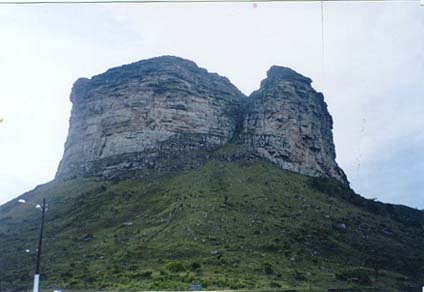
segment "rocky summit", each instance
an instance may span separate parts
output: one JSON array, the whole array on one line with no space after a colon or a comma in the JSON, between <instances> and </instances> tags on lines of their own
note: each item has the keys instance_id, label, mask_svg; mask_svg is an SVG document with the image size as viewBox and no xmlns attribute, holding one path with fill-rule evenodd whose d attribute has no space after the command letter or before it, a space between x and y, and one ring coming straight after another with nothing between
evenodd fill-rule
<instances>
[{"instance_id":1,"label":"rocky summit","mask_svg":"<svg viewBox=\"0 0 424 292\"><path fill-rule=\"evenodd\" d=\"M251 154L267 159L284 169L311 176L332 177L348 185L346 176L336 163L332 131L332 120L322 95L311 88L311 80L288 68L272 66L266 79L262 81L260 89L254 92L248 97L244 95L226 78L198 67L194 62L173 56L162 56L111 69L90 79L82 78L75 82L70 97L73 104L69 132L63 156L56 177L62 179L97 176L109 179L158 173L167 173L173 170L195 168L205 163L213 150L231 141L248 145Z\"/></svg>"},{"instance_id":2,"label":"rocky summit","mask_svg":"<svg viewBox=\"0 0 424 292\"><path fill-rule=\"evenodd\" d=\"M346 176L338 166L335 160L335 150L332 132L332 120L322 94L315 91L311 86L311 80L286 67L273 66L267 73L267 78L262 81L260 89L252 93L249 99L250 103L243 123L243 141L262 156L277 164L282 168L310 176L326 176L335 178L344 183L348 183Z\"/></svg>"},{"instance_id":3,"label":"rocky summit","mask_svg":"<svg viewBox=\"0 0 424 292\"><path fill-rule=\"evenodd\" d=\"M424 212L416 209L365 199L350 189L346 176L336 163L332 131L332 120L322 95L311 88L311 80L288 68L276 66L271 67L258 90L246 97L226 78L200 68L193 62L176 57L164 56L111 69L90 79L82 78L74 84L71 94L73 106L64 154L55 179L0 206L0 290L4 292L28 291L32 285L34 247L38 241L40 213L32 204L18 204L23 200L36 205L46 199L48 203L40 269L41 291L187 291L194 286L210 291L238 290L249 291L282 291L419 292L424 283Z\"/></svg>"},{"instance_id":4,"label":"rocky summit","mask_svg":"<svg viewBox=\"0 0 424 292\"><path fill-rule=\"evenodd\" d=\"M209 151L228 142L234 135L239 116L238 111L240 103L244 96L228 79L208 72L190 61L175 57L166 56L146 60L112 69L91 79L78 79L72 88L71 99L73 105L68 138L66 142L64 156L57 173L57 177L67 179L76 177L97 176L109 178L126 176L148 170L165 171L196 166L204 161Z\"/></svg>"}]
</instances>

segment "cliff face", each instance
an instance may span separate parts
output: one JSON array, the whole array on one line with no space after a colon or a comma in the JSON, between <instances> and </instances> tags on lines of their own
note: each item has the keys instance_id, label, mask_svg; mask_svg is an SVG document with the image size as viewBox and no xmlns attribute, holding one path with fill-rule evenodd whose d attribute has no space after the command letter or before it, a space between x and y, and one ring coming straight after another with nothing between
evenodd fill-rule
<instances>
[{"instance_id":1,"label":"cliff face","mask_svg":"<svg viewBox=\"0 0 424 292\"><path fill-rule=\"evenodd\" d=\"M335 178L344 183L348 183L346 176L335 161L335 150L332 132L332 121L322 94L315 91L311 86L311 80L288 68L273 66L267 73L267 78L262 81L260 89L252 93L249 99L250 103L243 123L243 141L264 158L271 160L282 168L310 176L326 176Z\"/></svg>"},{"instance_id":2,"label":"cliff face","mask_svg":"<svg viewBox=\"0 0 424 292\"><path fill-rule=\"evenodd\" d=\"M247 98L224 77L210 73L190 61L176 57L166 56L146 60L111 69L90 79L82 78L75 83L71 92L72 110L69 133L65 146L65 151L56 176L61 179L95 176L106 178L124 177L151 171L160 172L197 167L207 160L211 151L233 139L248 145L251 152L270 160L282 168L308 175L333 177L344 183L348 183L343 171L336 165L332 131L332 120L322 96L310 87L311 80L287 68L274 66L268 72L268 77L262 83L260 89Z\"/></svg>"},{"instance_id":3,"label":"cliff face","mask_svg":"<svg viewBox=\"0 0 424 292\"><path fill-rule=\"evenodd\" d=\"M206 159L207 152L227 142L234 134L239 104L243 94L225 78L208 72L190 61L175 57L166 56L146 60L112 69L91 79L80 79L74 84L71 95L73 105L68 136L65 146L64 156L57 173L57 177L66 179L83 176L100 176L108 178L126 176L131 173L151 169L157 171L194 167Z\"/></svg>"}]
</instances>

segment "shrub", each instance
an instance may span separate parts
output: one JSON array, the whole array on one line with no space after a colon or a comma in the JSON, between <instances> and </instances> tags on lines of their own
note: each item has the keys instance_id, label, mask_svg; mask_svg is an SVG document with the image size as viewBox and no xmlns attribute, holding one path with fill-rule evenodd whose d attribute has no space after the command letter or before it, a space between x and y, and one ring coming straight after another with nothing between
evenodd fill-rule
<instances>
[{"instance_id":1,"label":"shrub","mask_svg":"<svg viewBox=\"0 0 424 292\"><path fill-rule=\"evenodd\" d=\"M267 252L278 252L280 249L277 245L273 244L267 244L263 245L263 250Z\"/></svg>"},{"instance_id":2,"label":"shrub","mask_svg":"<svg viewBox=\"0 0 424 292\"><path fill-rule=\"evenodd\" d=\"M192 262L194 263L191 263L190 267L192 271L195 271L200 269L201 267L202 266L198 263L196 262Z\"/></svg>"},{"instance_id":3,"label":"shrub","mask_svg":"<svg viewBox=\"0 0 424 292\"><path fill-rule=\"evenodd\" d=\"M295 271L293 274L293 278L297 281L305 281L307 280L306 276L302 273L296 270Z\"/></svg>"},{"instance_id":4,"label":"shrub","mask_svg":"<svg viewBox=\"0 0 424 292\"><path fill-rule=\"evenodd\" d=\"M277 282L272 281L271 283L270 281L270 287L273 288L281 288L281 285Z\"/></svg>"},{"instance_id":5,"label":"shrub","mask_svg":"<svg viewBox=\"0 0 424 292\"><path fill-rule=\"evenodd\" d=\"M155 281L150 285L149 289L152 290L185 290L187 289L187 285L188 284L177 281L171 280L167 280L163 281Z\"/></svg>"},{"instance_id":6,"label":"shrub","mask_svg":"<svg viewBox=\"0 0 424 292\"><path fill-rule=\"evenodd\" d=\"M272 265L269 263L264 263L264 272L268 275L274 274L273 273Z\"/></svg>"},{"instance_id":7,"label":"shrub","mask_svg":"<svg viewBox=\"0 0 424 292\"><path fill-rule=\"evenodd\" d=\"M148 279L151 278L152 272L153 271L144 271L140 273L139 272L139 277L144 279Z\"/></svg>"},{"instance_id":8,"label":"shrub","mask_svg":"<svg viewBox=\"0 0 424 292\"><path fill-rule=\"evenodd\" d=\"M339 195L342 196L347 194L351 194L353 192L347 187L342 185L342 184L335 180L330 178L322 177L311 177L308 181L309 186L318 191L324 193L335 196L335 195Z\"/></svg>"},{"instance_id":9,"label":"shrub","mask_svg":"<svg viewBox=\"0 0 424 292\"><path fill-rule=\"evenodd\" d=\"M354 269L356 270L352 270L339 273L336 274L336 279L344 281L351 281L356 282L359 284L368 284L372 283L369 277L369 272L365 270L361 269Z\"/></svg>"},{"instance_id":10,"label":"shrub","mask_svg":"<svg viewBox=\"0 0 424 292\"><path fill-rule=\"evenodd\" d=\"M183 272L186 271L186 270L183 264L179 262L171 262L166 265L166 269L173 273Z\"/></svg>"}]
</instances>

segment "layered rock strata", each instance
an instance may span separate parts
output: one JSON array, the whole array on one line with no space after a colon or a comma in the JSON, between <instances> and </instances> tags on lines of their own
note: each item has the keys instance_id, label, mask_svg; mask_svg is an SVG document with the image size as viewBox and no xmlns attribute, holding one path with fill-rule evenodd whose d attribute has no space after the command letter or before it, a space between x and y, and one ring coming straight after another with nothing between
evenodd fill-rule
<instances>
[{"instance_id":1,"label":"layered rock strata","mask_svg":"<svg viewBox=\"0 0 424 292\"><path fill-rule=\"evenodd\" d=\"M243 124L242 140L261 156L272 161L282 168L310 176L322 176L333 177L346 184L348 183L346 176L336 163L335 147L333 141L332 129L333 123L322 94L315 91L311 86L311 80L286 67L274 66L267 72L267 78L261 82L260 89L252 93L249 99L249 104Z\"/></svg>"},{"instance_id":2,"label":"layered rock strata","mask_svg":"<svg viewBox=\"0 0 424 292\"><path fill-rule=\"evenodd\" d=\"M71 92L72 109L69 132L63 157L56 176L65 179L84 176L100 176L108 178L125 176L136 171L152 170L159 171L194 167L206 158L207 152L226 143L233 137L237 121L239 104L244 95L224 77L210 73L190 61L176 57L166 56L146 60L112 69L90 79L83 78L76 81Z\"/></svg>"},{"instance_id":3,"label":"layered rock strata","mask_svg":"<svg viewBox=\"0 0 424 292\"><path fill-rule=\"evenodd\" d=\"M96 176L107 178L120 178L141 175L151 172L155 174L196 167L205 163L212 151L232 140L247 144L251 152L275 163L282 168L307 175L333 177L346 184L346 176L336 163L332 132L332 121L321 93L317 93L311 86L311 80L288 68L273 66L268 72L268 77L261 83L261 87L247 99L228 79L207 71L188 60L170 56L162 56L111 69L90 79L82 78L76 81L71 92L72 109L69 132L63 157L55 177L62 179Z\"/></svg>"}]
</instances>

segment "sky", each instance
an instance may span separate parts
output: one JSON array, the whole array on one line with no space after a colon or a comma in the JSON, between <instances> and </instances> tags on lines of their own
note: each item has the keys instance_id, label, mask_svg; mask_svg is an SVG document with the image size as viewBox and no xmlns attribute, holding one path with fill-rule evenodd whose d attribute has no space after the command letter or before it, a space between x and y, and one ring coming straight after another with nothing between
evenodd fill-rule
<instances>
[{"instance_id":1,"label":"sky","mask_svg":"<svg viewBox=\"0 0 424 292\"><path fill-rule=\"evenodd\" d=\"M257 88L271 65L287 66L312 79L314 89L323 92L334 122L334 137L338 163L345 171L353 189L362 196L424 210L424 8L418 2L325 2L321 8L321 2L287 3L131 4L98 4L0 5L0 117L4 118L0 126L0 204L53 179L63 152L68 129L71 106L69 95L73 82L80 77L90 77L113 67L160 55L175 55L195 61L200 66L229 78L240 89L247 95Z\"/></svg>"}]
</instances>

